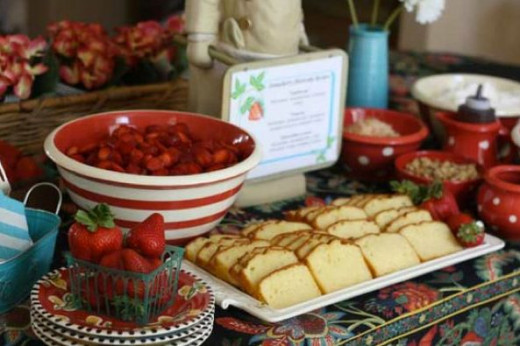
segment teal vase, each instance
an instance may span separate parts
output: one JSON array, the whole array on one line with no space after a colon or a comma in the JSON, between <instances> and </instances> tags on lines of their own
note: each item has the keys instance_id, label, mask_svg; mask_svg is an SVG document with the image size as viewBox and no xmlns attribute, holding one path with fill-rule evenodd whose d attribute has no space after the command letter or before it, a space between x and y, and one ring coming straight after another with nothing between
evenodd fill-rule
<instances>
[{"instance_id":1,"label":"teal vase","mask_svg":"<svg viewBox=\"0 0 520 346\"><path fill-rule=\"evenodd\" d=\"M388 42L389 32L378 26L371 26L367 24L359 24L359 26L350 26L350 37L348 50L349 54L349 65L347 95L347 107L388 108L388 96L389 92L388 83L389 68L388 53Z\"/></svg>"}]
</instances>

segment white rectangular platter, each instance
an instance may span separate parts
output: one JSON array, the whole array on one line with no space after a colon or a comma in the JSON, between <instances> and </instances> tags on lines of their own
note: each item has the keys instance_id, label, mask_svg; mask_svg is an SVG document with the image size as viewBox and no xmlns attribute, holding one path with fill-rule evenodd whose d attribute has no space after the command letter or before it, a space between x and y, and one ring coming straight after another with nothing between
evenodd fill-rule
<instances>
[{"instance_id":1,"label":"white rectangular platter","mask_svg":"<svg viewBox=\"0 0 520 346\"><path fill-rule=\"evenodd\" d=\"M259 301L229 284L221 280L190 262L183 260L183 268L196 274L209 284L214 289L217 304L226 309L230 306L234 306L245 311L258 318L268 322L277 322L320 308L349 299L401 282L462 262L499 250L505 246L505 242L494 236L486 234L484 243L474 248L467 248L462 251L412 267L348 287L284 309L274 309Z\"/></svg>"}]
</instances>

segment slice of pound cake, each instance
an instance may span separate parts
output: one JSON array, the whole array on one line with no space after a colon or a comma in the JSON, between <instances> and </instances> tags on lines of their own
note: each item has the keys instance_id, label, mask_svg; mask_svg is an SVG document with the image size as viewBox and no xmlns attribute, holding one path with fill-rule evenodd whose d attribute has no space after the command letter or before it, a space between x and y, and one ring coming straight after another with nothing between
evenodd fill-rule
<instances>
[{"instance_id":1,"label":"slice of pound cake","mask_svg":"<svg viewBox=\"0 0 520 346\"><path fill-rule=\"evenodd\" d=\"M379 197L371 199L368 203L363 206L364 210L369 217L371 217L384 210L389 209L397 209L402 207L413 206L411 199L406 195L390 195L392 196Z\"/></svg>"},{"instance_id":2,"label":"slice of pound cake","mask_svg":"<svg viewBox=\"0 0 520 346\"><path fill-rule=\"evenodd\" d=\"M406 213L417 209L416 207L412 206L408 207L404 207L396 209L387 209L380 212L373 216L373 220L377 223L380 228L383 229L391 222L400 216L405 214Z\"/></svg>"},{"instance_id":3,"label":"slice of pound cake","mask_svg":"<svg viewBox=\"0 0 520 346\"><path fill-rule=\"evenodd\" d=\"M400 229L408 225L415 224L426 221L432 221L431 214L427 210L423 209L418 209L413 211L408 212L400 216L388 224L384 231L387 232L396 232Z\"/></svg>"},{"instance_id":4,"label":"slice of pound cake","mask_svg":"<svg viewBox=\"0 0 520 346\"><path fill-rule=\"evenodd\" d=\"M365 281L372 279L371 273L358 246L353 244L349 244L343 243L339 240L335 240L327 244L321 244L316 247L305 257L304 262L308 267L323 293L325 294Z\"/></svg>"},{"instance_id":5,"label":"slice of pound cake","mask_svg":"<svg viewBox=\"0 0 520 346\"><path fill-rule=\"evenodd\" d=\"M346 240L359 238L368 234L373 234L380 233L380 230L378 226L374 221L364 220L345 220L334 223L326 229L326 232L339 238Z\"/></svg>"},{"instance_id":6,"label":"slice of pound cake","mask_svg":"<svg viewBox=\"0 0 520 346\"><path fill-rule=\"evenodd\" d=\"M320 290L309 270L305 264L297 263L279 269L271 273L261 280L258 286L258 290L259 298L273 308L280 309L288 307L321 296Z\"/></svg>"},{"instance_id":7,"label":"slice of pound cake","mask_svg":"<svg viewBox=\"0 0 520 346\"><path fill-rule=\"evenodd\" d=\"M262 247L266 247L270 245L269 241L261 240L255 240L248 244L241 245L229 247L219 251L213 256L209 263L209 270L217 276L225 281L238 286L239 283L230 276L229 271L233 265L237 262L240 257L256 248Z\"/></svg>"},{"instance_id":8,"label":"slice of pound cake","mask_svg":"<svg viewBox=\"0 0 520 346\"><path fill-rule=\"evenodd\" d=\"M247 263L243 264L235 279L239 282L244 291L255 297L258 297L258 285L261 280L272 272L288 265L298 263L298 260L295 254L290 250L283 248L272 248L264 250L265 252L257 254L249 259Z\"/></svg>"},{"instance_id":9,"label":"slice of pound cake","mask_svg":"<svg viewBox=\"0 0 520 346\"><path fill-rule=\"evenodd\" d=\"M223 239L237 239L242 238L236 235L216 234L209 237L210 238L203 237L199 237L195 239L188 243L185 247L185 258L194 263L195 263L197 255L204 246L209 243L215 243Z\"/></svg>"},{"instance_id":10,"label":"slice of pound cake","mask_svg":"<svg viewBox=\"0 0 520 346\"><path fill-rule=\"evenodd\" d=\"M409 225L401 229L399 233L405 237L412 245L422 261L426 261L447 255L459 251L464 250L457 241L448 227L445 223L437 221L432 221L430 222L424 222L413 225Z\"/></svg>"},{"instance_id":11,"label":"slice of pound cake","mask_svg":"<svg viewBox=\"0 0 520 346\"><path fill-rule=\"evenodd\" d=\"M269 240L281 234L304 230L310 230L311 228L308 224L299 222L280 221L276 221L262 226L256 229L247 236L254 239Z\"/></svg>"},{"instance_id":12,"label":"slice of pound cake","mask_svg":"<svg viewBox=\"0 0 520 346\"><path fill-rule=\"evenodd\" d=\"M375 277L382 276L393 272L420 264L420 260L413 248L404 236L397 233L382 233L375 235L369 235L355 240L355 243L360 246L364 257L368 263Z\"/></svg>"},{"instance_id":13,"label":"slice of pound cake","mask_svg":"<svg viewBox=\"0 0 520 346\"><path fill-rule=\"evenodd\" d=\"M341 220L353 220L366 219L367 217L366 213L360 208L352 206L345 205L343 206L333 207L326 210L319 214L313 219L311 224L317 229L325 229L331 225Z\"/></svg>"}]
</instances>

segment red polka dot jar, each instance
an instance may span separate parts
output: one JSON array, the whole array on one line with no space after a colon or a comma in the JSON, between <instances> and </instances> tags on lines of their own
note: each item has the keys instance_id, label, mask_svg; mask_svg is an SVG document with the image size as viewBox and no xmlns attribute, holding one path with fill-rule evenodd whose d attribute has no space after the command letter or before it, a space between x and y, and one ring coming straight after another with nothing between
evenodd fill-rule
<instances>
[{"instance_id":1,"label":"red polka dot jar","mask_svg":"<svg viewBox=\"0 0 520 346\"><path fill-rule=\"evenodd\" d=\"M410 114L381 109L359 108L350 108L345 110L344 129L356 122L365 118L373 117L391 126L401 136L395 137L382 137L361 135L345 131L343 133L342 160L349 175L362 180L383 181L394 177L394 159L400 155L417 150L428 135L428 130L421 120Z\"/></svg>"},{"instance_id":2,"label":"red polka dot jar","mask_svg":"<svg viewBox=\"0 0 520 346\"><path fill-rule=\"evenodd\" d=\"M456 113L446 112L437 113L438 120L443 124L446 130L446 141L443 149L465 157L474 161L484 168L488 168L498 164L497 140L502 128L501 123L497 120L490 123L467 123L456 120Z\"/></svg>"},{"instance_id":3,"label":"red polka dot jar","mask_svg":"<svg viewBox=\"0 0 520 346\"><path fill-rule=\"evenodd\" d=\"M485 183L480 187L477 198L479 215L489 229L505 239L519 241L520 239L520 166L506 165L500 165L487 170L484 176Z\"/></svg>"}]
</instances>

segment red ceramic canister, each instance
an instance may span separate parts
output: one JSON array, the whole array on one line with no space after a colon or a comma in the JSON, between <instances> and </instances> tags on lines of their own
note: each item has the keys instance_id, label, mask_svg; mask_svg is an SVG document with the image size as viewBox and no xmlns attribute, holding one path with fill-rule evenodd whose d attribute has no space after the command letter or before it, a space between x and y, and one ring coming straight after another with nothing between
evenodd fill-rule
<instances>
[{"instance_id":1,"label":"red ceramic canister","mask_svg":"<svg viewBox=\"0 0 520 346\"><path fill-rule=\"evenodd\" d=\"M516 165L499 165L488 170L484 175L485 183L480 187L477 199L479 216L486 224L486 226L503 238L516 241L520 240L520 166Z\"/></svg>"},{"instance_id":2,"label":"red ceramic canister","mask_svg":"<svg viewBox=\"0 0 520 346\"><path fill-rule=\"evenodd\" d=\"M447 134L444 149L445 150L458 154L474 161L484 168L492 167L498 163L497 150L497 138L502 127L498 120L488 123L467 123L456 120L456 113L448 112L438 112L437 117L445 127Z\"/></svg>"}]
</instances>

